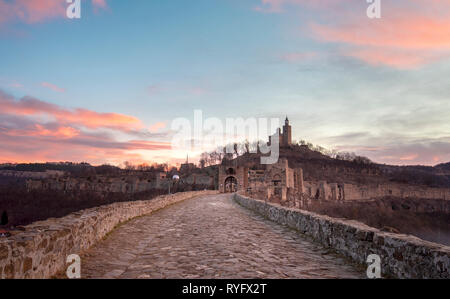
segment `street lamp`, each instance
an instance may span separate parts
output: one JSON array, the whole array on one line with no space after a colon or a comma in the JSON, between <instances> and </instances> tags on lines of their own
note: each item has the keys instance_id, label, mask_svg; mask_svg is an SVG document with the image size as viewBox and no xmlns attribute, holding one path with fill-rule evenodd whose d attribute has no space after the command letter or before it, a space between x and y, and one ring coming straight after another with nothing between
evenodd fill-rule
<instances>
[{"instance_id":1,"label":"street lamp","mask_svg":"<svg viewBox=\"0 0 450 299\"><path fill-rule=\"evenodd\" d=\"M171 186L173 182L177 182L180 178L179 175L173 175L172 179L169 182L168 193L170 196L171 192Z\"/></svg>"}]
</instances>

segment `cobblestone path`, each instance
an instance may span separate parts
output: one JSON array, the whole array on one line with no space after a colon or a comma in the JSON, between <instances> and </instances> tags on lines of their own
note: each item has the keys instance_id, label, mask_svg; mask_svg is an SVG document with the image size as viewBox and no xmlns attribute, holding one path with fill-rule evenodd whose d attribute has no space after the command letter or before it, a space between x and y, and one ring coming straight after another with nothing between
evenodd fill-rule
<instances>
[{"instance_id":1,"label":"cobblestone path","mask_svg":"<svg viewBox=\"0 0 450 299\"><path fill-rule=\"evenodd\" d=\"M89 250L82 258L82 278L364 278L364 272L345 259L309 241L294 231L267 220L235 203L229 195L213 195L194 198L171 206L146 216L135 219L117 228L104 240Z\"/></svg>"}]
</instances>

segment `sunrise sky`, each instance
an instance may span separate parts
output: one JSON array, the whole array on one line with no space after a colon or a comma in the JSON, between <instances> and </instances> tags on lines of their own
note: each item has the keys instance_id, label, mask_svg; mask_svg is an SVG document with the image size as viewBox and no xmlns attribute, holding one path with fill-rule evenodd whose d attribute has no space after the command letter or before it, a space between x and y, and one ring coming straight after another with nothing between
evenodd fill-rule
<instances>
[{"instance_id":1,"label":"sunrise sky","mask_svg":"<svg viewBox=\"0 0 450 299\"><path fill-rule=\"evenodd\" d=\"M171 121L179 117L192 118L194 109L202 109L205 117L281 117L290 116L295 140L303 139L328 148L355 152L382 163L435 165L450 160L450 0L381 0L382 19L368 19L366 0L137 0L82 0L82 19L67 19L66 14L67 0L0 0L0 163L10 162L63 161L102 163L183 161L187 153L171 150Z\"/></svg>"}]
</instances>

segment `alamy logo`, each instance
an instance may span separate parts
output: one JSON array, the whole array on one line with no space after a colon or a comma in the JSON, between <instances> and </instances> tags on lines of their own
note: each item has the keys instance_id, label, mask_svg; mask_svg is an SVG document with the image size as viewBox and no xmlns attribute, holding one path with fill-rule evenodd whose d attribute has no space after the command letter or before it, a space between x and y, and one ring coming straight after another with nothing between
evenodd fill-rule
<instances>
[{"instance_id":1,"label":"alamy logo","mask_svg":"<svg viewBox=\"0 0 450 299\"><path fill-rule=\"evenodd\" d=\"M70 264L67 269L66 272L67 277L70 279L80 279L81 277L81 260L80 256L76 254L71 254L73 255L69 255L66 260L66 263Z\"/></svg>"},{"instance_id":2,"label":"alamy logo","mask_svg":"<svg viewBox=\"0 0 450 299\"><path fill-rule=\"evenodd\" d=\"M369 265L367 269L367 277L370 279L377 279L381 278L381 259L379 255L375 254L372 254L368 256L366 261Z\"/></svg>"},{"instance_id":3,"label":"alamy logo","mask_svg":"<svg viewBox=\"0 0 450 299\"><path fill-rule=\"evenodd\" d=\"M73 18L80 19L81 17L81 0L66 0L70 5L67 7L66 14L69 19L75 19Z\"/></svg>"},{"instance_id":4,"label":"alamy logo","mask_svg":"<svg viewBox=\"0 0 450 299\"><path fill-rule=\"evenodd\" d=\"M371 3L370 4L367 10L367 14L368 18L373 19L375 18L380 19L381 17L381 0L367 0L367 3Z\"/></svg>"},{"instance_id":5,"label":"alamy logo","mask_svg":"<svg viewBox=\"0 0 450 299\"><path fill-rule=\"evenodd\" d=\"M189 119L185 118L178 118L172 121L171 129L175 134L172 139L172 149L181 152L196 152L200 153L215 149L222 153L232 154L236 152L235 144L247 141L253 141L259 145L249 150L250 153L262 152L261 160L261 164L274 164L278 162L279 154L279 134L278 130L280 122L280 118L246 118L226 118L225 123L220 119L212 117L203 120L203 112L200 110L194 110L194 121L193 126ZM271 135L271 143L262 141Z\"/></svg>"}]
</instances>

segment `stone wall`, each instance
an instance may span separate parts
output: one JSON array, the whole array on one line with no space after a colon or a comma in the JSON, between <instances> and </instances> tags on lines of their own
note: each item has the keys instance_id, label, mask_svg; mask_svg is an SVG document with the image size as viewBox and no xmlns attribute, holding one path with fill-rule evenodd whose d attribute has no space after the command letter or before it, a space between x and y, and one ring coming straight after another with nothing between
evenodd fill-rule
<instances>
[{"instance_id":1,"label":"stone wall","mask_svg":"<svg viewBox=\"0 0 450 299\"><path fill-rule=\"evenodd\" d=\"M134 176L120 177L112 177L96 176L92 178L81 178L63 177L49 178L41 180L37 180L31 179L26 181L26 186L27 190L43 190L66 191L89 191L103 193L103 192L112 193L127 193L131 194L135 193L148 191L160 188L167 188L167 183L164 185L167 180L154 179L133 177Z\"/></svg>"},{"instance_id":2,"label":"stone wall","mask_svg":"<svg viewBox=\"0 0 450 299\"><path fill-rule=\"evenodd\" d=\"M363 199L378 198L387 196L391 196L403 198L413 198L436 199L450 200L450 188L434 188L395 183L390 183L388 184L361 186L349 184L344 184L345 200L358 200Z\"/></svg>"},{"instance_id":3,"label":"stone wall","mask_svg":"<svg viewBox=\"0 0 450 299\"><path fill-rule=\"evenodd\" d=\"M225 181L230 177L234 177L237 181L237 191L241 191L246 189L248 185L248 168L244 167L236 166L238 167L220 165L219 168L218 178L219 186L219 190L221 193L225 193L226 191Z\"/></svg>"},{"instance_id":4,"label":"stone wall","mask_svg":"<svg viewBox=\"0 0 450 299\"><path fill-rule=\"evenodd\" d=\"M304 192L303 171L301 168L289 168L288 160L284 158L278 160L278 162L274 164L265 165L265 170L250 170L248 173L248 183L247 194L251 194L254 196L258 196L265 194L264 196L271 200L279 200L284 201L288 199L289 195L297 193L301 194Z\"/></svg>"},{"instance_id":5,"label":"stone wall","mask_svg":"<svg viewBox=\"0 0 450 299\"><path fill-rule=\"evenodd\" d=\"M214 177L202 174L195 174L195 173L182 177L180 183L188 185L194 185L194 184L198 185L213 186L214 184Z\"/></svg>"},{"instance_id":6,"label":"stone wall","mask_svg":"<svg viewBox=\"0 0 450 299\"><path fill-rule=\"evenodd\" d=\"M281 206L252 199L239 195L235 195L234 199L241 205L267 217L273 221L297 230L325 246L331 248L361 264L365 264L369 254L377 254L381 257L382 273L385 277L408 278L450 278L450 247L421 240L413 236L388 233L368 226L356 221L338 219L309 212L285 208Z\"/></svg>"},{"instance_id":7,"label":"stone wall","mask_svg":"<svg viewBox=\"0 0 450 299\"><path fill-rule=\"evenodd\" d=\"M215 191L198 191L194 192L178 193L174 195L164 195L151 200L141 201L116 203L76 212L62 218L36 222L25 227L25 231L13 232L11 237L5 238L0 238L0 278L4 279L13 278L49 278L66 268L66 258L71 254L80 254L103 238L119 224L136 217L148 214L172 204L197 196L217 193Z\"/></svg>"},{"instance_id":8,"label":"stone wall","mask_svg":"<svg viewBox=\"0 0 450 299\"><path fill-rule=\"evenodd\" d=\"M305 181L305 192L308 196L322 200L329 200L333 201L338 200L363 200L381 198L390 196L402 198L440 199L445 200L450 200L450 188L437 188L418 186L396 183L392 183L369 185L358 185L346 183L329 183L326 181Z\"/></svg>"},{"instance_id":9,"label":"stone wall","mask_svg":"<svg viewBox=\"0 0 450 299\"><path fill-rule=\"evenodd\" d=\"M51 170L47 170L44 172L19 171L8 170L0 170L0 176L4 176L20 178L44 179L54 177L64 176L64 172L63 171Z\"/></svg>"}]
</instances>

